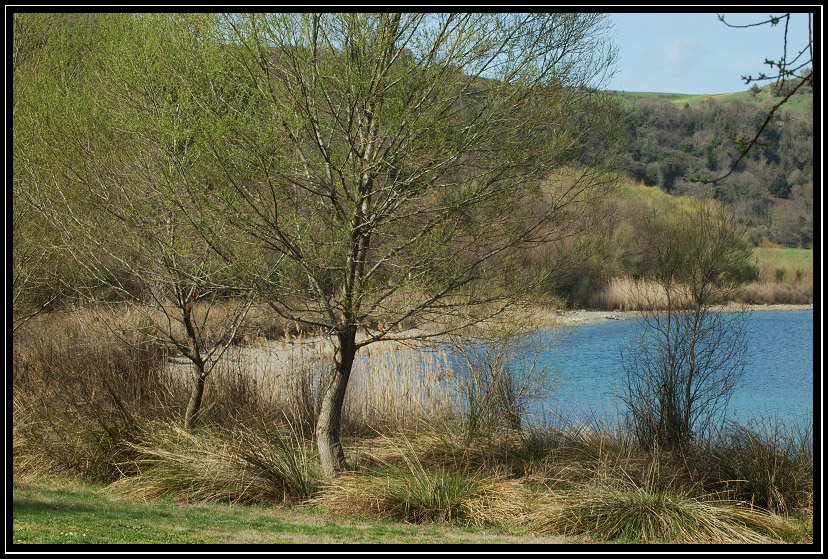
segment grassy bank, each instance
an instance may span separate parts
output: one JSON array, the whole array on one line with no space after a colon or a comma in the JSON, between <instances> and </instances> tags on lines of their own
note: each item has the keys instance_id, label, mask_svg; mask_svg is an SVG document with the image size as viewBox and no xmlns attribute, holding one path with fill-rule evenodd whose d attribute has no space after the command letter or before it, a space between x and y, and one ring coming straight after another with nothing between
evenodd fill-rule
<instances>
[{"instance_id":1,"label":"grassy bank","mask_svg":"<svg viewBox=\"0 0 828 559\"><path fill-rule=\"evenodd\" d=\"M514 422L497 384L463 385L434 359L416 363L400 348L376 348L363 375L384 375L382 399L363 387L352 392L342 436L353 472L332 480L321 477L312 426L319 359L312 351L281 363L278 389L245 373L245 361L237 361L210 377L205 399L208 410L197 430L181 429L187 377L170 371L163 351L136 338L130 346L80 327L75 316L37 318L15 336L13 369L13 409L14 539L20 542L240 542L311 541L442 542L487 541L548 542L807 543L812 541L813 479L813 435L764 419L749 425L726 425L714 438L700 441L679 453L639 449L623 429L594 422L585 424L572 419L532 426ZM427 409L411 390L440 394ZM418 385L404 380L414 371L421 371Z\"/></svg>"},{"instance_id":2,"label":"grassy bank","mask_svg":"<svg viewBox=\"0 0 828 559\"><path fill-rule=\"evenodd\" d=\"M156 442L143 450L154 457L155 467L110 485L84 483L76 477L41 478L15 484L12 521L14 543L97 543L120 544L149 543L517 543L812 543L813 535L812 513L801 507L777 514L742 500L722 483L711 484L710 460L738 468L757 448L727 459L715 452L688 458L700 479L689 479L679 457L666 455L655 457L632 453L617 440L586 430L521 436L514 433L460 444L445 432L421 430L419 434L397 433L371 441L350 439L349 451L360 455L355 473L319 484L298 500L284 498L289 489L272 475L256 474L237 464L233 483L209 465L236 460L227 447L213 446L209 456L191 451L186 457L191 469L170 468L170 464L185 458L185 451L170 440ZM263 479L271 482L271 493L244 494ZM775 472L779 488L772 488L773 495L792 494L780 483L786 472ZM727 473L745 476L746 472L733 470ZM720 488L714 495L709 492L714 484Z\"/></svg>"}]
</instances>

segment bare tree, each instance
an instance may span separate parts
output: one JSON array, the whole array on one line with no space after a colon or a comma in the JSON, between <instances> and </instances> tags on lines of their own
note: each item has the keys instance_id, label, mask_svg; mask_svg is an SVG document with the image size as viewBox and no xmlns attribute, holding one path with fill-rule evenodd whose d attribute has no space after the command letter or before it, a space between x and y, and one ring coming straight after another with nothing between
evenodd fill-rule
<instances>
[{"instance_id":1,"label":"bare tree","mask_svg":"<svg viewBox=\"0 0 828 559\"><path fill-rule=\"evenodd\" d=\"M683 448L723 419L729 398L736 388L744 368L746 311L743 307L723 312L716 307L731 300L741 285L742 271L753 250L731 215L721 206L698 201L675 216L651 215L645 221L643 239L647 247L652 279L659 288L657 293L641 296L643 325L621 354L627 380L624 398L631 431L643 447Z\"/></svg>"},{"instance_id":2,"label":"bare tree","mask_svg":"<svg viewBox=\"0 0 828 559\"><path fill-rule=\"evenodd\" d=\"M605 17L595 14L351 14L249 14L224 16L218 34L228 40L223 63L238 85L234 95L207 88L200 97L204 110L213 110L221 124L212 128L213 154L228 187L204 193L213 203L220 199L235 239L243 239L252 247L247 256L259 287L277 314L303 325L322 329L334 344L333 364L323 386L316 433L323 470L329 475L348 468L340 438L342 405L357 350L382 339L406 339L414 335L438 335L498 312L538 284L515 272L526 251L543 244L565 255L566 243L586 225L582 211L613 179L604 171L607 153L597 152L589 165L575 167L568 180L552 188L545 182L552 171L575 163L584 139L611 124L601 107L609 101L594 90L606 75L614 53L604 42ZM431 325L427 332L401 331L414 317Z\"/></svg>"},{"instance_id":3,"label":"bare tree","mask_svg":"<svg viewBox=\"0 0 828 559\"><path fill-rule=\"evenodd\" d=\"M193 321L195 300L259 292L280 316L324 331L335 347L330 373L324 381L316 433L323 469L328 475L348 468L340 439L342 405L357 350L379 340L441 335L498 313L550 277L589 223L584 212L616 179L606 171L612 154L595 148L594 139L611 136L613 122L603 109L612 101L598 91L615 55L605 42L606 17L596 14L293 14L136 14L104 16L103 44L81 43L81 57L67 57L39 74L46 87L30 127L34 147L28 165L34 178L27 196L59 229L76 261L125 300L153 303L156 331L191 360L203 381L205 355L217 357L237 330L246 303L221 330L216 346L205 345ZM540 247L553 258L535 275L525 273L524 259ZM415 318L430 325L420 332L401 331ZM140 279L138 292L112 272ZM50 151L48 169L33 155ZM567 178L548 182L554 170ZM590 139L589 157L581 151Z\"/></svg>"}]
</instances>

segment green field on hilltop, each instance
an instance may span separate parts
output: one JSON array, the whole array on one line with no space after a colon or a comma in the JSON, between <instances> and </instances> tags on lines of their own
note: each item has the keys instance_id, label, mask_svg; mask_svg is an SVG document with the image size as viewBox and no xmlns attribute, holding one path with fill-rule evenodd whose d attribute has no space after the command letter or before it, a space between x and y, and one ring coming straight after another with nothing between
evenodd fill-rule
<instances>
[{"instance_id":1,"label":"green field on hilltop","mask_svg":"<svg viewBox=\"0 0 828 559\"><path fill-rule=\"evenodd\" d=\"M693 107L703 104L707 99L711 98L716 102L739 101L758 104L769 111L774 104L781 102L782 97L773 97L770 86L766 85L756 94L751 94L749 90L725 93L714 93L693 95L680 93L654 92L614 92L622 107L630 107L641 101L651 101L655 100L666 101L680 108L686 104ZM812 95L794 95L784 104L784 110L800 117L812 117L813 99Z\"/></svg>"}]
</instances>

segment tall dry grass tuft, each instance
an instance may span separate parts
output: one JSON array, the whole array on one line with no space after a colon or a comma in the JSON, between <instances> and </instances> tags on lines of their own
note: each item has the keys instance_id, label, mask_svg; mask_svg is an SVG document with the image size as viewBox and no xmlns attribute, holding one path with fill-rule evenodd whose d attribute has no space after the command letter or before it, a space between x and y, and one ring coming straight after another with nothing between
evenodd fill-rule
<instances>
[{"instance_id":1,"label":"tall dry grass tuft","mask_svg":"<svg viewBox=\"0 0 828 559\"><path fill-rule=\"evenodd\" d=\"M732 502L710 502L684 494L656 491L631 482L611 484L586 484L576 489L558 492L547 496L545 502L537 502L527 521L532 529L541 533L553 533L565 535L582 535L595 540L634 543L760 543L781 542L787 528L783 520L763 510Z\"/></svg>"},{"instance_id":2,"label":"tall dry grass tuft","mask_svg":"<svg viewBox=\"0 0 828 559\"><path fill-rule=\"evenodd\" d=\"M813 460L813 423L809 420L791 427L773 416L755 419L744 425L732 424L727 426L720 435L696 460L706 465L706 476L712 481L709 485L736 500L745 501L781 514L785 514L796 511L809 513L813 506L814 467Z\"/></svg>"},{"instance_id":3,"label":"tall dry grass tuft","mask_svg":"<svg viewBox=\"0 0 828 559\"><path fill-rule=\"evenodd\" d=\"M512 462L510 458L518 452L521 446L521 434L511 430L480 431L472 440L468 439L463 430L463 418L443 414L403 428L394 428L386 426L373 437L362 437L353 449L358 467L368 469L401 463L408 457L414 459L428 469L443 470L468 470L494 474L519 475L517 469L513 472L510 468Z\"/></svg>"},{"instance_id":4,"label":"tall dry grass tuft","mask_svg":"<svg viewBox=\"0 0 828 559\"><path fill-rule=\"evenodd\" d=\"M166 497L182 501L250 503L294 503L308 498L318 490L321 476L312 441L307 440L297 431L286 432L268 425L263 429L245 428L237 429L203 428L196 431L184 430L180 425L166 422L153 422L141 433L140 442L129 444L135 455L127 466L134 465L138 473L120 479L107 488L113 492L146 499Z\"/></svg>"},{"instance_id":5,"label":"tall dry grass tuft","mask_svg":"<svg viewBox=\"0 0 828 559\"><path fill-rule=\"evenodd\" d=\"M785 520L765 510L731 496L728 500L702 471L701 463L710 462L710 455L687 456L681 452L641 451L627 434L600 425L568 424L561 428L544 429L539 434L547 451L543 484L547 490L534 492L525 523L533 532L583 536L591 540L636 543L778 543L789 537L792 529Z\"/></svg>"},{"instance_id":6,"label":"tall dry grass tuft","mask_svg":"<svg viewBox=\"0 0 828 559\"><path fill-rule=\"evenodd\" d=\"M398 441L386 440L396 451L393 461L375 457L373 467L330 480L310 503L323 506L334 513L366 515L409 522L458 522L485 525L516 521L524 515L525 490L520 482L507 476L461 468L427 465L421 461L413 447L406 440Z\"/></svg>"}]
</instances>

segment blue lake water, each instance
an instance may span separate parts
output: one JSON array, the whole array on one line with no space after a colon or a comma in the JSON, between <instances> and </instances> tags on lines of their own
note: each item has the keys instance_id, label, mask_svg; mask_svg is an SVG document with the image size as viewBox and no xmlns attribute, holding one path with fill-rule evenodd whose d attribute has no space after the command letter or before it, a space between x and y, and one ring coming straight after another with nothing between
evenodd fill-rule
<instances>
[{"instance_id":1,"label":"blue lake water","mask_svg":"<svg viewBox=\"0 0 828 559\"><path fill-rule=\"evenodd\" d=\"M743 423L758 417L776 417L789 424L811 421L814 408L814 359L813 311L755 311L748 318L748 351L745 372L728 406L728 418ZM551 412L569 420L585 418L593 413L601 417L613 419L624 409L619 396L625 378L620 359L620 348L640 326L640 318L581 325L571 342L550 352L544 356L551 363L559 378L557 387L548 400L540 404L541 412Z\"/></svg>"}]
</instances>

